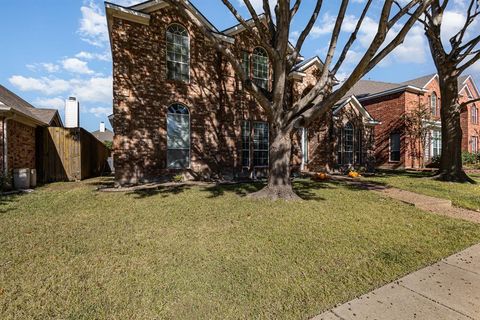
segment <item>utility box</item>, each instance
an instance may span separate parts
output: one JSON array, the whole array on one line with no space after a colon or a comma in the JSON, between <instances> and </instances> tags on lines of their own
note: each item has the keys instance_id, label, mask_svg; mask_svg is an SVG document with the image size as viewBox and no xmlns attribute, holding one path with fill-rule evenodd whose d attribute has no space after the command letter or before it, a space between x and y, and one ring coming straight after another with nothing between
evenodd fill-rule
<instances>
[{"instance_id":1,"label":"utility box","mask_svg":"<svg viewBox=\"0 0 480 320\"><path fill-rule=\"evenodd\" d=\"M36 169L31 169L30 172L30 188L35 188L37 185L37 173Z\"/></svg>"},{"instance_id":2,"label":"utility box","mask_svg":"<svg viewBox=\"0 0 480 320\"><path fill-rule=\"evenodd\" d=\"M23 169L14 169L13 172L14 188L19 190L23 190L31 188L30 187L31 173L30 169L25 168Z\"/></svg>"}]
</instances>

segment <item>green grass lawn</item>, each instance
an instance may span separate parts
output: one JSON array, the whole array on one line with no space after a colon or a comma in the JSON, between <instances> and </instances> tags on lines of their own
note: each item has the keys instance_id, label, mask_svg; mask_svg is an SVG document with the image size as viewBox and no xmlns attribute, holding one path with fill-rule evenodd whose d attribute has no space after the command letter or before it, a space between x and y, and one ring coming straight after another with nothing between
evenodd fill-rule
<instances>
[{"instance_id":1,"label":"green grass lawn","mask_svg":"<svg viewBox=\"0 0 480 320\"><path fill-rule=\"evenodd\" d=\"M405 190L427 195L451 200L455 206L461 207L473 210L480 211L480 176L476 175L470 175L478 184L474 184L464 183L466 184L444 182L438 181L431 178L432 173L412 172L381 172L374 177L365 178L368 180L381 183L390 186Z\"/></svg>"},{"instance_id":2,"label":"green grass lawn","mask_svg":"<svg viewBox=\"0 0 480 320\"><path fill-rule=\"evenodd\" d=\"M264 318L307 319L339 303L344 302L480 241L480 225L426 213L367 191L359 190L336 183L295 182L296 189L307 200L299 203L271 202L246 199L242 195L257 189L259 185L245 185L222 187L180 187L127 194L99 193L93 190L98 179L80 183L59 183L40 188L34 194L3 198L0 208L0 319L7 319L240 319Z\"/></svg>"}]
</instances>

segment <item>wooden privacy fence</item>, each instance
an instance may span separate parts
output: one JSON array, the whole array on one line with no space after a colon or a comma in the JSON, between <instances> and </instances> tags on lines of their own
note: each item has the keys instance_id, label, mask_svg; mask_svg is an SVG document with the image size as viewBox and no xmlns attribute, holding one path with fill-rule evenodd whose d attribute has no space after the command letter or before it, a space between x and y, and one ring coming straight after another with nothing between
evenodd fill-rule
<instances>
[{"instance_id":1,"label":"wooden privacy fence","mask_svg":"<svg viewBox=\"0 0 480 320\"><path fill-rule=\"evenodd\" d=\"M39 128L38 140L37 161L37 174L40 181L44 182L67 181L76 181L98 176L110 171L107 162L110 152L106 146L91 134L82 128L73 128L69 129L57 127Z\"/></svg>"}]
</instances>

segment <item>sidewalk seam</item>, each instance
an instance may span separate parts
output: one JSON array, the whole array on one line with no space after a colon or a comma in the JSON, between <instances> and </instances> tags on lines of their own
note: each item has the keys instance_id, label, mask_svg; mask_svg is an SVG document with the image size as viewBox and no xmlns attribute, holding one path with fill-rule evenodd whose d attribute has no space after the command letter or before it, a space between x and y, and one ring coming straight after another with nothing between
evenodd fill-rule
<instances>
[{"instance_id":1,"label":"sidewalk seam","mask_svg":"<svg viewBox=\"0 0 480 320\"><path fill-rule=\"evenodd\" d=\"M435 303L453 311L457 313L470 319L474 320L476 319L459 311L440 302L429 297L410 288L400 283L398 285L418 295Z\"/></svg>"},{"instance_id":2,"label":"sidewalk seam","mask_svg":"<svg viewBox=\"0 0 480 320\"><path fill-rule=\"evenodd\" d=\"M472 273L476 275L480 275L480 273L466 269L461 267L457 265L452 264L442 260L443 261L439 261L453 267L455 267L464 271L466 271L470 273Z\"/></svg>"}]
</instances>

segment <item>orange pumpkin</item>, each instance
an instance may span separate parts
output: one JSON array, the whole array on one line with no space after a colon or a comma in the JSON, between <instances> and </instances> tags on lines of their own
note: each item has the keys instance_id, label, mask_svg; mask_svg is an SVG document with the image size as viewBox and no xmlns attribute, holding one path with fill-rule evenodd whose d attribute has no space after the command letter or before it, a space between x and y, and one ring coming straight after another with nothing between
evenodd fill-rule
<instances>
[{"instance_id":1,"label":"orange pumpkin","mask_svg":"<svg viewBox=\"0 0 480 320\"><path fill-rule=\"evenodd\" d=\"M322 173L316 173L314 176L314 180L319 181L324 181L328 179L328 175L326 173L320 172Z\"/></svg>"},{"instance_id":2,"label":"orange pumpkin","mask_svg":"<svg viewBox=\"0 0 480 320\"><path fill-rule=\"evenodd\" d=\"M348 176L352 178L356 178L360 177L360 174L358 172L354 171L350 171L348 175Z\"/></svg>"}]
</instances>

